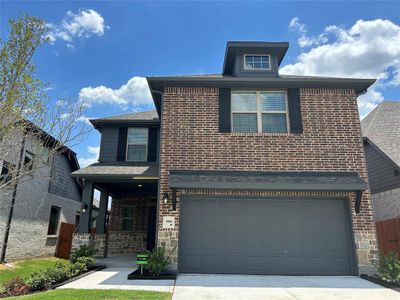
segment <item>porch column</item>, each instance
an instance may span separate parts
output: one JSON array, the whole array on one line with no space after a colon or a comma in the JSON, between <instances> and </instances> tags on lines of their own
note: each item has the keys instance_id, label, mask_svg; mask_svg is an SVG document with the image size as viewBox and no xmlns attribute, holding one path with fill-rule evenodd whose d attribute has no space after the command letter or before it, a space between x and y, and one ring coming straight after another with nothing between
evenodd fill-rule
<instances>
[{"instance_id":1,"label":"porch column","mask_svg":"<svg viewBox=\"0 0 400 300\"><path fill-rule=\"evenodd\" d=\"M100 195L100 199L98 215L96 222L96 233L98 234L102 234L106 233L106 220L107 216L108 198L109 196L107 192L102 191Z\"/></svg>"},{"instance_id":2,"label":"porch column","mask_svg":"<svg viewBox=\"0 0 400 300\"><path fill-rule=\"evenodd\" d=\"M93 199L93 195L94 189L93 182L86 180L85 179L84 188L82 194L82 210L80 218L78 233L90 233L91 227L92 211Z\"/></svg>"}]
</instances>

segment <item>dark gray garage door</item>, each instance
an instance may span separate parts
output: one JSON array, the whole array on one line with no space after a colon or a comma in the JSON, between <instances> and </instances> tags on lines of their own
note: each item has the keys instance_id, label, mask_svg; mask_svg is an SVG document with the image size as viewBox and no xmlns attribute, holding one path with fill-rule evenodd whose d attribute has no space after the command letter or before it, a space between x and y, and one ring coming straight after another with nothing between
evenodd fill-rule
<instances>
[{"instance_id":1,"label":"dark gray garage door","mask_svg":"<svg viewBox=\"0 0 400 300\"><path fill-rule=\"evenodd\" d=\"M182 195L181 202L179 263L179 272L194 273L262 274L340 275L355 274L354 267L354 259L347 201L340 199L281 199L227 198L207 196Z\"/></svg>"}]
</instances>

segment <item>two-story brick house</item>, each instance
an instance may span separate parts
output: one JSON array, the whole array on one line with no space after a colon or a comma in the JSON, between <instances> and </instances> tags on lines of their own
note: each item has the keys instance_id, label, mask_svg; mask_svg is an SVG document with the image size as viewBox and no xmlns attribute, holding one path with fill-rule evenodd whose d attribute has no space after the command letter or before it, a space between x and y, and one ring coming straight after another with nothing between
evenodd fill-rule
<instances>
[{"instance_id":1,"label":"two-story brick house","mask_svg":"<svg viewBox=\"0 0 400 300\"><path fill-rule=\"evenodd\" d=\"M175 268L180 272L194 273L287 274L356 274L369 271L377 254L374 228L356 97L367 90L375 80L316 77L288 76L279 74L278 68L288 48L288 43L252 42L228 42L222 74L214 75L155 77L147 77L157 112L139 113L91 121L102 133L100 162L73 174L86 179L82 202L89 206L94 185L101 189L104 204L108 191L114 192L108 252L134 252L152 245L152 231L156 230L156 244L167 249ZM103 245L102 226L95 237L87 237L89 214L81 220L80 234L75 237L76 243L91 239L100 249ZM150 206L158 218L154 227Z\"/></svg>"}]
</instances>

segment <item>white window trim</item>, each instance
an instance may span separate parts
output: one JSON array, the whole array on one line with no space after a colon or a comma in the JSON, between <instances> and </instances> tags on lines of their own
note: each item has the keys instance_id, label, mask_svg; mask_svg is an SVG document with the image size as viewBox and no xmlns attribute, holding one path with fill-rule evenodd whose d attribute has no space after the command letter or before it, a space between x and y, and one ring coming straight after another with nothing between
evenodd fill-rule
<instances>
[{"instance_id":1,"label":"white window trim","mask_svg":"<svg viewBox=\"0 0 400 300\"><path fill-rule=\"evenodd\" d=\"M286 122L287 132L282 134L290 134L290 121L288 107L288 98L286 90L266 90L261 91L245 90L231 90L231 99L230 103L231 109L231 132L240 134L242 132L233 132L233 114L237 113L238 114L244 114L248 113L257 115L257 133L272 134L277 134L270 132L262 132L262 114L265 113L271 114L274 113L281 113L279 114L286 113ZM262 93L283 93L285 96L285 103L286 111L261 111L261 101L260 94ZM256 93L256 105L257 111L234 111L232 108L232 93ZM245 134L247 133L242 133Z\"/></svg>"},{"instance_id":2,"label":"white window trim","mask_svg":"<svg viewBox=\"0 0 400 300\"><path fill-rule=\"evenodd\" d=\"M271 66L271 55L269 54L255 54L245 53L247 54L243 54L243 66L244 70L249 71L270 71L272 69ZM256 68L258 69L252 68L247 68L246 65L246 56L268 56L269 66L269 68Z\"/></svg>"},{"instance_id":3,"label":"white window trim","mask_svg":"<svg viewBox=\"0 0 400 300\"><path fill-rule=\"evenodd\" d=\"M136 205L123 205L122 208L121 228L121 231L125 232L128 231L134 231L135 229L135 218L136 208L137 210ZM127 207L132 207L133 209L133 216L131 217L124 217L123 214L123 209ZM124 230L123 226L124 222L124 220L131 220L133 221L132 225L132 229L130 230Z\"/></svg>"},{"instance_id":4,"label":"white window trim","mask_svg":"<svg viewBox=\"0 0 400 300\"><path fill-rule=\"evenodd\" d=\"M148 156L148 152L149 134L149 128L143 127L128 127L127 133L127 137L126 141L127 141L125 159L126 161L139 162L144 162L148 160L147 158ZM132 160L128 159L128 149L129 145L144 145L142 144L129 144L128 140L129 134L129 130L134 129L138 129L136 128L145 129L146 129L147 133L146 140L146 150L145 159L143 160Z\"/></svg>"}]
</instances>

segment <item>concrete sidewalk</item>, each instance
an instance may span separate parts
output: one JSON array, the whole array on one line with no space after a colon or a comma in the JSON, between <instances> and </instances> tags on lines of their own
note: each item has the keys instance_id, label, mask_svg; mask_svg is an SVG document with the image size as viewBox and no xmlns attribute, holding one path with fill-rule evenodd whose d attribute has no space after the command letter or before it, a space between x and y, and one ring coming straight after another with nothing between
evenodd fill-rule
<instances>
[{"instance_id":1,"label":"concrete sidewalk","mask_svg":"<svg viewBox=\"0 0 400 300\"><path fill-rule=\"evenodd\" d=\"M227 299L231 300L240 299L245 299L298 300L380 300L400 300L400 293L393 291L357 277L349 276L267 276L237 275L179 275L176 282L173 298L173 300L196 300L200 299L209 300Z\"/></svg>"},{"instance_id":2,"label":"concrete sidewalk","mask_svg":"<svg viewBox=\"0 0 400 300\"><path fill-rule=\"evenodd\" d=\"M135 270L134 268L107 268L105 269L94 273L60 287L60 289L110 289L133 290L142 290L153 291L168 292L172 293L173 291L175 280L127 280L127 275Z\"/></svg>"}]
</instances>

